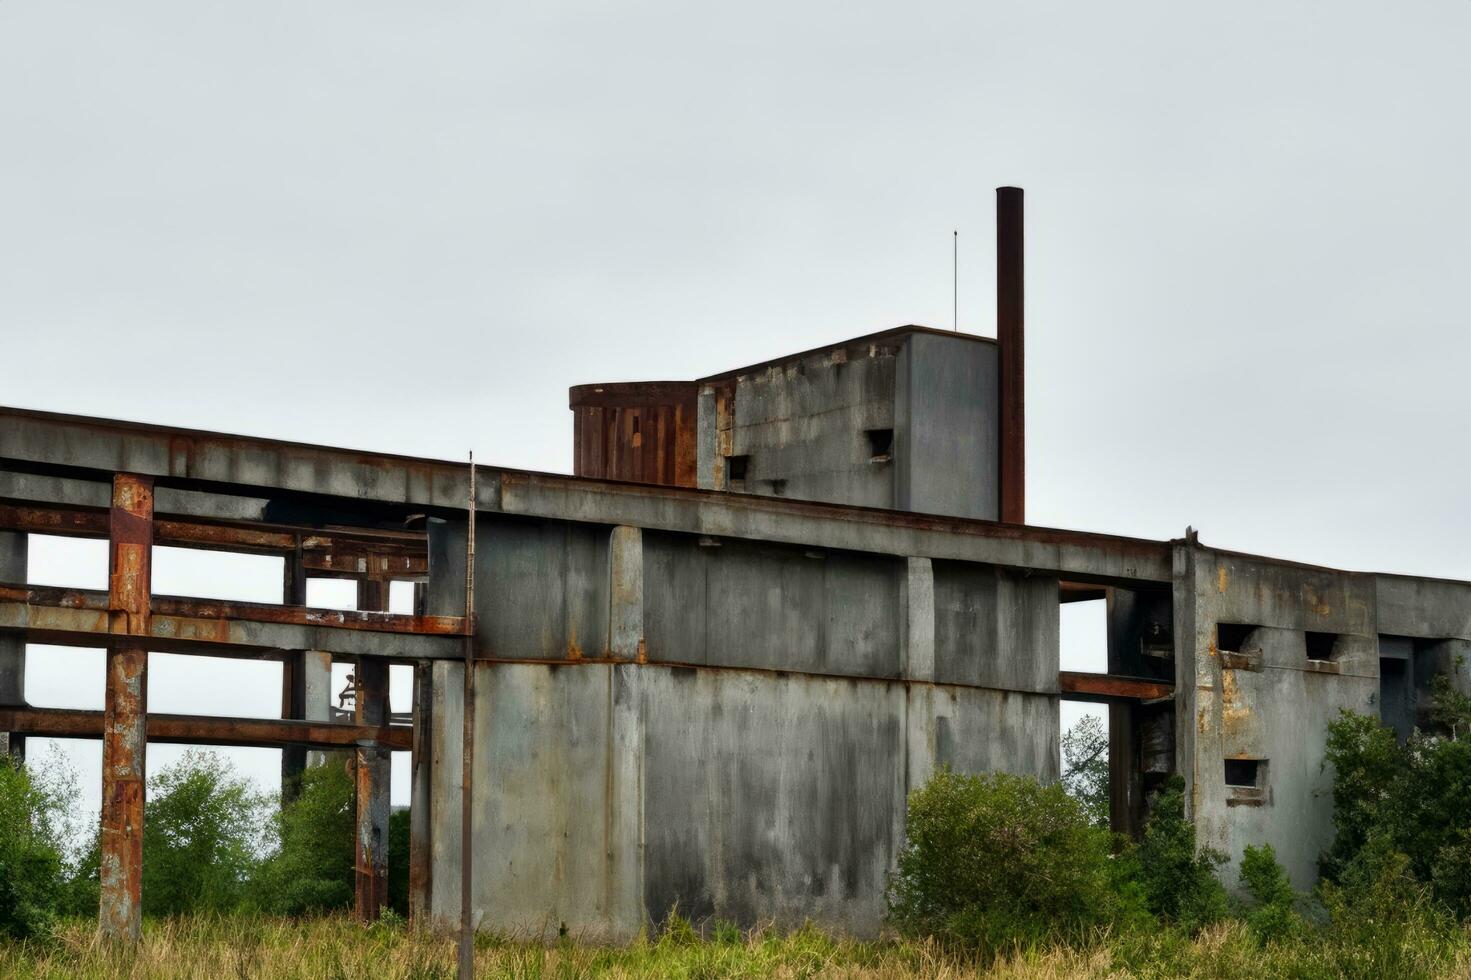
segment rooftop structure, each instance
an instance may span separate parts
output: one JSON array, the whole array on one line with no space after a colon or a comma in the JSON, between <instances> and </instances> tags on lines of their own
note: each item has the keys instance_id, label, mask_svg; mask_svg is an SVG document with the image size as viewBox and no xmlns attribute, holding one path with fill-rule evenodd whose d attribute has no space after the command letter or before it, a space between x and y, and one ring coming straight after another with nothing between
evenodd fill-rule
<instances>
[{"instance_id":1,"label":"rooftop structure","mask_svg":"<svg viewBox=\"0 0 1471 980\"><path fill-rule=\"evenodd\" d=\"M1301 887L1331 835L1324 725L1341 708L1377 713L1403 733L1415 724L1431 679L1443 673L1471 691L1460 660L1471 647L1471 583L1333 570L1207 548L1193 534L1160 542L1024 524L1020 192L1001 194L998 342L909 326L696 381L574 387L575 477L482 466L474 469L474 608L466 609L471 471L461 464L15 409L0 409L0 729L19 753L28 734L103 739L102 922L112 934L136 936L140 920L142 791L148 741L281 746L287 788L311 749L349 752L356 772L358 913L374 917L386 891L389 752L412 752L410 892L414 917L450 924L460 919L460 872L471 861L473 918L481 928L626 937L671 911L742 921L815 922L865 935L880 926L885 878L903 841L906 796L940 765L1058 778L1059 700L1081 698L1109 704L1112 822L1136 833L1163 778L1182 774L1201 841L1237 856L1246 844L1271 843ZM282 663L282 717L234 720L147 712L148 650L263 659ZM149 574L154 544L275 555L283 561L281 604L231 603L154 595ZM27 642L106 648L105 711L41 710L25 702ZM110 540L110 587L105 593L34 587L25 582L28 534L66 534ZM1086 598L1107 600L1107 673L1059 671L1059 606ZM307 608L304 583L315 576L356 581L359 612ZM386 666L395 662L414 666L414 703L407 719L387 713ZM354 718L334 719L329 682L333 660L354 662ZM392 581L415 583L413 614L384 612ZM472 738L464 741L466 645L473 665ZM460 845L465 800L472 815L469 852Z\"/></svg>"}]
</instances>

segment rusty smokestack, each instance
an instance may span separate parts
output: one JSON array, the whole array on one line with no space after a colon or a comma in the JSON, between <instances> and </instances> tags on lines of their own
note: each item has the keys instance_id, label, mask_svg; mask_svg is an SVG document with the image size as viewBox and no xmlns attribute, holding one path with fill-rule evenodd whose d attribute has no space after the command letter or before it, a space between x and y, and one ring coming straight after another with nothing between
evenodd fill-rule
<instances>
[{"instance_id":1,"label":"rusty smokestack","mask_svg":"<svg viewBox=\"0 0 1471 980\"><path fill-rule=\"evenodd\" d=\"M997 335L1000 362L999 373L1000 436L999 445L1000 497L999 517L1004 523L1025 524L1024 224L1023 191L1020 187L1000 187L996 189L997 225Z\"/></svg>"}]
</instances>

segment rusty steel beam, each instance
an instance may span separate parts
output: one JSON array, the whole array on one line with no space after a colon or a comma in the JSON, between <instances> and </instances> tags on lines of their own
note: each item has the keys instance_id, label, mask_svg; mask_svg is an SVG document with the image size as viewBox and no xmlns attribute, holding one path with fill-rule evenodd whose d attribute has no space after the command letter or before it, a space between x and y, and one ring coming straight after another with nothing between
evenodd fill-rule
<instances>
[{"instance_id":1,"label":"rusty steel beam","mask_svg":"<svg viewBox=\"0 0 1471 980\"><path fill-rule=\"evenodd\" d=\"M402 615L381 612L325 609L154 595L146 635L157 644L175 641L251 646L250 640L234 628L237 624L279 625L386 634L454 637L463 635L467 627L463 617ZM38 613L27 622L10 623L0 618L0 626L42 631L112 633L108 596L96 591L0 584L0 603L22 604ZM97 614L68 617L44 613L69 611Z\"/></svg>"},{"instance_id":2,"label":"rusty steel beam","mask_svg":"<svg viewBox=\"0 0 1471 980\"><path fill-rule=\"evenodd\" d=\"M389 794L391 771L389 752L377 746L359 745L356 751L355 766L356 810L355 857L355 914L363 922L376 921L383 906L387 904ZM354 701L355 720L360 726L379 726L386 724L389 710L389 672L387 663L361 658L354 667L355 696ZM387 610L389 597L388 583L379 581L360 581L358 585L358 610Z\"/></svg>"},{"instance_id":3,"label":"rusty steel beam","mask_svg":"<svg viewBox=\"0 0 1471 980\"><path fill-rule=\"evenodd\" d=\"M297 720L161 714L147 714L146 737L148 742L251 747L301 747L325 750L351 748L366 743L388 750L412 750L412 727L405 725L367 725ZM0 707L0 730L13 730L30 735L63 738L102 738L105 725L105 712L65 709Z\"/></svg>"},{"instance_id":4,"label":"rusty steel beam","mask_svg":"<svg viewBox=\"0 0 1471 980\"><path fill-rule=\"evenodd\" d=\"M106 659L100 848L100 929L107 936L135 941L141 936L141 896L145 774L147 669L150 610L153 515L153 479L119 472L114 479L113 504L110 515L110 570L107 616L110 639Z\"/></svg>"},{"instance_id":5,"label":"rusty steel beam","mask_svg":"<svg viewBox=\"0 0 1471 980\"><path fill-rule=\"evenodd\" d=\"M427 575L427 542L422 532L357 529L326 529L250 523L159 518L154 523L154 543L158 545L290 557L301 551L308 569L344 576L417 578ZM0 502L0 530L66 536L106 538L109 530L108 512L89 508Z\"/></svg>"},{"instance_id":6,"label":"rusty steel beam","mask_svg":"<svg viewBox=\"0 0 1471 980\"><path fill-rule=\"evenodd\" d=\"M1024 247L1023 189L1015 187L1001 187L996 189L996 259L997 339L999 347L1000 457L1000 520L1006 524L1025 524L1025 368L1024 345Z\"/></svg>"},{"instance_id":7,"label":"rusty steel beam","mask_svg":"<svg viewBox=\"0 0 1471 980\"><path fill-rule=\"evenodd\" d=\"M1071 700L1094 701L1104 703L1150 701L1173 696L1175 686L1167 681L1096 673L1061 671L1059 675L1059 688L1064 697Z\"/></svg>"}]
</instances>

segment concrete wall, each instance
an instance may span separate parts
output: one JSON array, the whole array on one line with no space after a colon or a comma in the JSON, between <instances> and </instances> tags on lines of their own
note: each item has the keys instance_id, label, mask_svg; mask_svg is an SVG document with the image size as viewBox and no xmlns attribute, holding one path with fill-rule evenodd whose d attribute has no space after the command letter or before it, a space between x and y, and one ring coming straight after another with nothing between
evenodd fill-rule
<instances>
[{"instance_id":1,"label":"concrete wall","mask_svg":"<svg viewBox=\"0 0 1471 980\"><path fill-rule=\"evenodd\" d=\"M989 520L999 519L999 348L964 335L911 334L898 359L895 419L896 508L903 510Z\"/></svg>"},{"instance_id":2,"label":"concrete wall","mask_svg":"<svg viewBox=\"0 0 1471 980\"><path fill-rule=\"evenodd\" d=\"M477 611L481 641L495 658L555 659L550 663L482 663L477 669L473 853L475 914L481 928L524 934L626 937L677 908L690 917L795 924L808 920L859 935L874 934L882 923L884 881L902 845L906 796L940 764L1057 777L1057 579L966 565L591 525L535 526L486 517L477 538ZM457 664L434 665L430 789L432 916L446 923L458 917L460 670ZM432 533L430 611L452 605L464 584L454 571L464 552L453 524ZM581 657L571 657L564 642L568 622L580 623ZM597 649L587 624L601 624L609 641ZM533 596L530 589L561 592L562 604Z\"/></svg>"},{"instance_id":3,"label":"concrete wall","mask_svg":"<svg viewBox=\"0 0 1471 980\"><path fill-rule=\"evenodd\" d=\"M866 432L894 430L895 366L901 339L886 343L834 348L702 386L700 402L699 487L884 508L895 507L894 470L889 458L877 458ZM718 465L714 457L746 457L744 479Z\"/></svg>"},{"instance_id":4,"label":"concrete wall","mask_svg":"<svg viewBox=\"0 0 1471 980\"><path fill-rule=\"evenodd\" d=\"M702 382L699 399L698 484L701 488L991 520L999 517L999 364L996 344L973 336L912 329L814 352Z\"/></svg>"},{"instance_id":5,"label":"concrete wall","mask_svg":"<svg viewBox=\"0 0 1471 980\"><path fill-rule=\"evenodd\" d=\"M1235 867L1246 845L1270 843L1298 889L1307 890L1316 880L1318 855L1331 843L1331 773L1322 769L1327 724L1343 708L1370 713L1377 712L1378 658L1374 577L1275 563L1183 544L1177 549L1182 573L1176 587L1178 699L1177 755L1190 787L1189 801L1201 844L1226 852ZM1265 760L1260 792L1233 788L1226 784L1225 763L1228 759ZM1239 655L1218 648L1218 624L1255 626ZM1338 635L1331 662L1309 660L1305 631Z\"/></svg>"}]
</instances>

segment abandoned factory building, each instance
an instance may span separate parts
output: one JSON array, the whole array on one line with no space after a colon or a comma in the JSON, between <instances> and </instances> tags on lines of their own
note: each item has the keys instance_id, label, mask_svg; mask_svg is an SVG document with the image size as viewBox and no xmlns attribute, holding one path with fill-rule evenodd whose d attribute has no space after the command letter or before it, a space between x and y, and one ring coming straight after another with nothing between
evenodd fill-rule
<instances>
[{"instance_id":1,"label":"abandoned factory building","mask_svg":"<svg viewBox=\"0 0 1471 980\"><path fill-rule=\"evenodd\" d=\"M1163 779L1179 773L1201 841L1238 857L1245 844L1271 843L1300 888L1309 885L1331 833L1330 775L1322 770L1326 724L1342 708L1377 714L1403 734L1414 726L1437 674L1471 691L1459 662L1471 643L1471 583L1329 569L1213 549L1194 538L1143 540L1026 525L1020 191L999 194L997 338L907 326L691 381L591 384L572 388L575 476L553 475L14 409L0 409L0 727L17 753L28 735L103 739L102 923L117 935L137 932L147 742L281 746L287 786L311 750L343 752L356 766L358 910L371 917L385 897L389 752L412 752L410 903L414 918L458 922L462 859L472 858L472 911L479 928L623 937L668 914L818 924L868 935L882 924L884 883L904 840L905 798L939 766L1059 778L1059 701L1084 699L1108 704L1112 823L1136 834ZM147 712L148 650L276 660L283 666L280 718L212 718ZM280 556L284 572L280 605L153 595L149 572L154 544ZM24 686L27 641L107 649L104 712L28 707ZM28 533L110 539L110 589L92 592L27 585ZM1107 673L1060 672L1060 605L1106 599ZM356 580L358 612L308 608L304 585L313 576ZM387 712L387 665L412 664L415 680L410 717ZM354 663L353 716L334 715L329 687L332 660ZM387 583L415 582L413 614L386 612ZM466 792L472 854L460 847ZM473 736L461 736L469 686Z\"/></svg>"}]
</instances>

